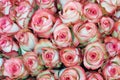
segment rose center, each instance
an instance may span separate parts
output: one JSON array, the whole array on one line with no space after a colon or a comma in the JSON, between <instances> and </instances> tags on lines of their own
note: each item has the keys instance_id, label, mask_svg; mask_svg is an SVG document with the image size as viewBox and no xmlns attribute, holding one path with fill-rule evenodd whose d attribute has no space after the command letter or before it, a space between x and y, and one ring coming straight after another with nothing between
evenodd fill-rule
<instances>
[{"instance_id":1,"label":"rose center","mask_svg":"<svg viewBox=\"0 0 120 80\"><path fill-rule=\"evenodd\" d=\"M91 59L95 59L96 57L96 53L95 52L91 52L90 55Z\"/></svg>"},{"instance_id":2,"label":"rose center","mask_svg":"<svg viewBox=\"0 0 120 80\"><path fill-rule=\"evenodd\" d=\"M97 11L96 10L92 8L93 9L89 8L91 9L88 9L88 13L92 15L96 15L97 13Z\"/></svg>"},{"instance_id":3,"label":"rose center","mask_svg":"<svg viewBox=\"0 0 120 80\"><path fill-rule=\"evenodd\" d=\"M116 70L117 69L114 68L110 69L110 73L111 75L115 75L116 74Z\"/></svg>"},{"instance_id":4,"label":"rose center","mask_svg":"<svg viewBox=\"0 0 120 80\"><path fill-rule=\"evenodd\" d=\"M46 55L46 59L50 60L51 61L53 56L51 55L54 55L50 52L49 51Z\"/></svg>"},{"instance_id":5,"label":"rose center","mask_svg":"<svg viewBox=\"0 0 120 80\"><path fill-rule=\"evenodd\" d=\"M67 61L71 61L69 62L73 61L73 56L69 55L66 57Z\"/></svg>"},{"instance_id":6,"label":"rose center","mask_svg":"<svg viewBox=\"0 0 120 80\"><path fill-rule=\"evenodd\" d=\"M108 22L107 20L103 22L104 26L105 24L107 28L108 27L110 26L109 20Z\"/></svg>"},{"instance_id":7,"label":"rose center","mask_svg":"<svg viewBox=\"0 0 120 80\"><path fill-rule=\"evenodd\" d=\"M66 77L65 80L70 80L70 78L68 77Z\"/></svg>"},{"instance_id":8,"label":"rose center","mask_svg":"<svg viewBox=\"0 0 120 80\"><path fill-rule=\"evenodd\" d=\"M14 65L10 68L12 68L12 73L18 72L17 71L19 67L16 65Z\"/></svg>"},{"instance_id":9,"label":"rose center","mask_svg":"<svg viewBox=\"0 0 120 80\"><path fill-rule=\"evenodd\" d=\"M33 63L33 62L30 58L28 61L29 66L30 65L34 64Z\"/></svg>"}]
</instances>

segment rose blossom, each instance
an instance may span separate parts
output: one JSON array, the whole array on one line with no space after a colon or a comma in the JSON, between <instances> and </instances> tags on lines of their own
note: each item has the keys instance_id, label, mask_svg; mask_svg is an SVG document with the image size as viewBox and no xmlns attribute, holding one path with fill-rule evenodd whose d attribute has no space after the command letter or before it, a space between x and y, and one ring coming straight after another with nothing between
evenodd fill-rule
<instances>
[{"instance_id":1,"label":"rose blossom","mask_svg":"<svg viewBox=\"0 0 120 80\"><path fill-rule=\"evenodd\" d=\"M37 39L35 35L28 30L27 29L24 29L20 30L16 35L15 33L15 37L19 43L20 47L24 50L26 51L30 51L33 50L37 42Z\"/></svg>"},{"instance_id":2,"label":"rose blossom","mask_svg":"<svg viewBox=\"0 0 120 80\"><path fill-rule=\"evenodd\" d=\"M120 56L117 56L113 58L106 63L106 64L103 68L103 74L106 80L119 80L120 78Z\"/></svg>"},{"instance_id":3,"label":"rose blossom","mask_svg":"<svg viewBox=\"0 0 120 80\"><path fill-rule=\"evenodd\" d=\"M89 74L88 72L87 79L88 80L104 80L102 76L97 72L90 72Z\"/></svg>"},{"instance_id":4,"label":"rose blossom","mask_svg":"<svg viewBox=\"0 0 120 80\"><path fill-rule=\"evenodd\" d=\"M81 54L83 53L79 52L81 51L76 48L67 47L60 50L60 58L62 63L67 67L78 65L82 62L82 58Z\"/></svg>"},{"instance_id":5,"label":"rose blossom","mask_svg":"<svg viewBox=\"0 0 120 80\"><path fill-rule=\"evenodd\" d=\"M109 17L102 17L100 20L100 26L99 24L100 31L101 33L106 34L110 34L113 30L114 24L114 20Z\"/></svg>"},{"instance_id":6,"label":"rose blossom","mask_svg":"<svg viewBox=\"0 0 120 80\"><path fill-rule=\"evenodd\" d=\"M60 80L86 80L86 76L85 72L83 68L79 66L76 66L72 67L66 68L60 71L59 76Z\"/></svg>"},{"instance_id":7,"label":"rose blossom","mask_svg":"<svg viewBox=\"0 0 120 80\"><path fill-rule=\"evenodd\" d=\"M83 9L83 12L85 16L88 20L88 21L93 22L98 22L99 18L102 16L102 12L100 6L99 8L98 4L94 3L89 3L85 5Z\"/></svg>"},{"instance_id":8,"label":"rose blossom","mask_svg":"<svg viewBox=\"0 0 120 80\"><path fill-rule=\"evenodd\" d=\"M120 21L117 21L114 25L114 29L112 35L114 37L119 39L120 41Z\"/></svg>"},{"instance_id":9,"label":"rose blossom","mask_svg":"<svg viewBox=\"0 0 120 80\"><path fill-rule=\"evenodd\" d=\"M45 70L47 71L43 71L38 74L37 79L38 80L56 80L54 76L50 71L51 70Z\"/></svg>"},{"instance_id":10,"label":"rose blossom","mask_svg":"<svg viewBox=\"0 0 120 80\"><path fill-rule=\"evenodd\" d=\"M105 45L101 44L103 43L97 42L93 42L95 43L88 44L85 49L83 62L85 67L88 69L92 69L93 70L97 69L102 66L103 63L107 55L106 54Z\"/></svg>"},{"instance_id":11,"label":"rose blossom","mask_svg":"<svg viewBox=\"0 0 120 80\"><path fill-rule=\"evenodd\" d=\"M55 22L55 16L54 18L53 14L51 14L50 10L46 9L41 9L43 10L40 9L36 11L32 18L31 26L32 26L33 31L37 34L38 34L39 37L48 38L50 38L52 33L52 28Z\"/></svg>"},{"instance_id":12,"label":"rose blossom","mask_svg":"<svg viewBox=\"0 0 120 80\"><path fill-rule=\"evenodd\" d=\"M100 39L100 34L98 30L97 31L97 26L93 23L88 23L90 22L86 23L82 25L80 24L82 23L78 23L73 26L73 31L75 35L76 35L79 40L80 43L84 45L85 45L92 42L97 41Z\"/></svg>"},{"instance_id":13,"label":"rose blossom","mask_svg":"<svg viewBox=\"0 0 120 80\"><path fill-rule=\"evenodd\" d=\"M120 49L120 42L117 38L111 37L106 37L104 41L106 46L106 48L108 52L110 57L113 57L117 55L118 53L119 55Z\"/></svg>"},{"instance_id":14,"label":"rose blossom","mask_svg":"<svg viewBox=\"0 0 120 80\"><path fill-rule=\"evenodd\" d=\"M18 51L18 47L19 48L15 41L10 37L6 36L7 35L2 35L0 38L0 50L4 51L2 52L8 52L6 53L14 51Z\"/></svg>"},{"instance_id":15,"label":"rose blossom","mask_svg":"<svg viewBox=\"0 0 120 80\"><path fill-rule=\"evenodd\" d=\"M74 1L72 2L70 2L66 4L63 8L63 12L58 13L60 14L60 17L64 24L65 23L69 23L67 24L71 23L75 23L79 21L80 21L82 14L82 4L78 2Z\"/></svg>"},{"instance_id":16,"label":"rose blossom","mask_svg":"<svg viewBox=\"0 0 120 80\"><path fill-rule=\"evenodd\" d=\"M61 25L57 25L54 30L53 33L54 41L57 47L59 47L59 48L71 46L72 40L72 36L70 30L67 25L63 24L59 24Z\"/></svg>"},{"instance_id":17,"label":"rose blossom","mask_svg":"<svg viewBox=\"0 0 120 80\"><path fill-rule=\"evenodd\" d=\"M30 74L35 75L39 73L41 69L42 66L41 65L38 59L38 57L36 53L32 52L26 52L23 56L23 60L24 64L27 68L30 73Z\"/></svg>"},{"instance_id":18,"label":"rose blossom","mask_svg":"<svg viewBox=\"0 0 120 80\"><path fill-rule=\"evenodd\" d=\"M33 9L31 5L30 6L29 2L25 1L21 2L20 3L17 7L14 7L16 8L12 10L10 14L10 17L16 21L18 25L22 28L27 28L31 17L33 13Z\"/></svg>"},{"instance_id":19,"label":"rose blossom","mask_svg":"<svg viewBox=\"0 0 120 80\"><path fill-rule=\"evenodd\" d=\"M10 58L10 59L5 61L4 64L4 66L3 75L6 76L10 77L11 79L18 78L23 78L27 76L27 71L26 71L22 61L21 59L16 57L17 58Z\"/></svg>"},{"instance_id":20,"label":"rose blossom","mask_svg":"<svg viewBox=\"0 0 120 80\"><path fill-rule=\"evenodd\" d=\"M99 2L104 9L105 7L105 10L109 13L113 13L117 8L117 6L120 6L120 0L97 0L98 4Z\"/></svg>"},{"instance_id":21,"label":"rose blossom","mask_svg":"<svg viewBox=\"0 0 120 80\"><path fill-rule=\"evenodd\" d=\"M20 30L19 26L14 23L8 16L3 16L1 17L0 18L0 34L13 34L19 31Z\"/></svg>"},{"instance_id":22,"label":"rose blossom","mask_svg":"<svg viewBox=\"0 0 120 80\"><path fill-rule=\"evenodd\" d=\"M55 0L36 0L38 6L42 9L49 9L53 12L55 13L57 11L56 8L55 4Z\"/></svg>"},{"instance_id":23,"label":"rose blossom","mask_svg":"<svg viewBox=\"0 0 120 80\"><path fill-rule=\"evenodd\" d=\"M0 0L0 12L4 14L4 15L8 15L10 11L10 9L12 6L11 2L9 1L11 0Z\"/></svg>"}]
</instances>

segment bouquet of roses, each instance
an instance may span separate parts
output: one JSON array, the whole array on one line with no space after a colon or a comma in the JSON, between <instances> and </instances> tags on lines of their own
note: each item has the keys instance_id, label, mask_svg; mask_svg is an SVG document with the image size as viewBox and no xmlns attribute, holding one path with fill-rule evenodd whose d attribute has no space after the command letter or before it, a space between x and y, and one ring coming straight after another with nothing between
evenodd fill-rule
<instances>
[{"instance_id":1,"label":"bouquet of roses","mask_svg":"<svg viewBox=\"0 0 120 80\"><path fill-rule=\"evenodd\" d=\"M120 0L0 0L0 80L120 80Z\"/></svg>"}]
</instances>

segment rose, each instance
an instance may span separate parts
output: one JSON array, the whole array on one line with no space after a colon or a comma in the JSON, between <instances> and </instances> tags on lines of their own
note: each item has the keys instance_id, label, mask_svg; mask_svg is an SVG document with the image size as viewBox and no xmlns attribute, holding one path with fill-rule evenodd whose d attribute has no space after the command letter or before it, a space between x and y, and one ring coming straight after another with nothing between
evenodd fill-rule
<instances>
[{"instance_id":1,"label":"rose","mask_svg":"<svg viewBox=\"0 0 120 80\"><path fill-rule=\"evenodd\" d=\"M93 3L89 3L85 5L84 4L83 12L85 16L88 20L88 21L93 22L98 22L99 18L102 16L102 12L100 6L99 8L98 4Z\"/></svg>"},{"instance_id":2,"label":"rose","mask_svg":"<svg viewBox=\"0 0 120 80\"><path fill-rule=\"evenodd\" d=\"M105 44L104 46L102 43L98 42L93 42L95 43L88 44L85 48L84 57L83 61L84 65L87 69L92 69L93 70L97 69L102 66L103 63L106 58L107 55L106 54Z\"/></svg>"},{"instance_id":3,"label":"rose","mask_svg":"<svg viewBox=\"0 0 120 80\"><path fill-rule=\"evenodd\" d=\"M50 10L46 9L41 9L43 10L40 9L36 11L32 18L31 26L32 26L33 31L41 37L46 38L50 38L52 33L52 28L54 24L55 20L55 18L50 12Z\"/></svg>"},{"instance_id":4,"label":"rose","mask_svg":"<svg viewBox=\"0 0 120 80\"><path fill-rule=\"evenodd\" d=\"M98 30L97 31L97 26L93 23L88 23L90 22L86 23L81 26L81 23L78 23L73 26L73 31L75 35L76 35L79 40L79 42L83 45L85 45L92 42L100 40L100 34Z\"/></svg>"},{"instance_id":5,"label":"rose","mask_svg":"<svg viewBox=\"0 0 120 80\"><path fill-rule=\"evenodd\" d=\"M47 71L42 71L42 72L38 74L37 79L38 80L55 80L55 78L50 71L51 70L45 70Z\"/></svg>"},{"instance_id":6,"label":"rose","mask_svg":"<svg viewBox=\"0 0 120 80\"><path fill-rule=\"evenodd\" d=\"M71 67L77 65L78 65L82 62L82 58L80 50L79 50L76 48L67 47L60 50L60 58L62 63L67 67Z\"/></svg>"},{"instance_id":7,"label":"rose","mask_svg":"<svg viewBox=\"0 0 120 80\"><path fill-rule=\"evenodd\" d=\"M0 0L0 12L4 14L4 15L8 15L10 11L10 9L12 6L11 2L9 1L11 0Z\"/></svg>"},{"instance_id":8,"label":"rose","mask_svg":"<svg viewBox=\"0 0 120 80\"><path fill-rule=\"evenodd\" d=\"M34 48L37 42L37 39L35 35L28 30L27 29L24 29L20 30L16 35L15 33L15 37L19 43L20 47L21 48L26 51L32 51Z\"/></svg>"},{"instance_id":9,"label":"rose","mask_svg":"<svg viewBox=\"0 0 120 80\"><path fill-rule=\"evenodd\" d=\"M20 3L17 7L14 7L16 8L12 10L10 14L10 17L15 20L20 27L23 28L27 28L30 20L33 13L33 9L31 5L30 6L29 2L25 1L21 2ZM14 19L14 18L15 18L16 19Z\"/></svg>"},{"instance_id":10,"label":"rose","mask_svg":"<svg viewBox=\"0 0 120 80\"><path fill-rule=\"evenodd\" d=\"M20 30L19 26L14 23L8 16L4 16L0 18L0 34L14 34Z\"/></svg>"},{"instance_id":11,"label":"rose","mask_svg":"<svg viewBox=\"0 0 120 80\"><path fill-rule=\"evenodd\" d=\"M118 22L115 22L114 26L114 30L113 31L112 36L119 39L120 41L120 28L119 30L120 26L120 21L116 21Z\"/></svg>"},{"instance_id":12,"label":"rose","mask_svg":"<svg viewBox=\"0 0 120 80\"><path fill-rule=\"evenodd\" d=\"M26 71L22 61L20 58L14 57L16 58L10 58L10 59L5 61L4 64L4 66L3 75L6 76L10 77L12 79L19 78L23 78L27 76L27 71Z\"/></svg>"},{"instance_id":13,"label":"rose","mask_svg":"<svg viewBox=\"0 0 120 80\"><path fill-rule=\"evenodd\" d=\"M117 8L117 6L120 6L119 3L120 5L120 1L118 0L97 0L98 4L99 2L104 9L105 7L105 10L109 13L113 13Z\"/></svg>"},{"instance_id":14,"label":"rose","mask_svg":"<svg viewBox=\"0 0 120 80\"><path fill-rule=\"evenodd\" d=\"M75 23L81 20L82 12L82 4L78 2L74 1L72 2L70 2L66 4L65 5L63 8L63 12L59 12L60 16L60 17L64 24L65 23L70 24L71 23Z\"/></svg>"},{"instance_id":15,"label":"rose","mask_svg":"<svg viewBox=\"0 0 120 80\"><path fill-rule=\"evenodd\" d=\"M120 49L120 42L117 38L111 37L106 37L104 41L106 46L106 48L108 52L110 57L113 57L117 55L118 53L119 55Z\"/></svg>"},{"instance_id":16,"label":"rose","mask_svg":"<svg viewBox=\"0 0 120 80\"><path fill-rule=\"evenodd\" d=\"M87 79L88 80L104 80L102 76L97 72L90 72L89 74L88 72Z\"/></svg>"},{"instance_id":17,"label":"rose","mask_svg":"<svg viewBox=\"0 0 120 80\"><path fill-rule=\"evenodd\" d=\"M6 53L14 51L18 51L18 47L19 48L15 41L10 37L6 36L7 35L2 35L0 38L0 50L4 51L2 52L8 52Z\"/></svg>"},{"instance_id":18,"label":"rose","mask_svg":"<svg viewBox=\"0 0 120 80\"><path fill-rule=\"evenodd\" d=\"M41 60L42 58L43 64L47 67L51 68L55 67L59 67L60 60L59 59L59 55L58 51L52 48L42 48L42 52L44 53L41 53L41 58L42 56Z\"/></svg>"},{"instance_id":19,"label":"rose","mask_svg":"<svg viewBox=\"0 0 120 80\"><path fill-rule=\"evenodd\" d=\"M120 57L118 56L115 57L108 61L104 67L103 68L103 74L106 80L119 80L120 78L120 64L119 60L120 62Z\"/></svg>"},{"instance_id":20,"label":"rose","mask_svg":"<svg viewBox=\"0 0 120 80\"><path fill-rule=\"evenodd\" d=\"M37 54L33 52L26 52L23 56L23 60L24 64L29 72L31 73L29 74L35 75L39 73L42 67L42 66L39 61L38 58Z\"/></svg>"},{"instance_id":21,"label":"rose","mask_svg":"<svg viewBox=\"0 0 120 80\"><path fill-rule=\"evenodd\" d=\"M109 17L102 17L100 20L100 24L99 29L100 27L100 32L104 34L104 33L107 34L111 34L112 30L113 32L114 23L113 19L112 19Z\"/></svg>"},{"instance_id":22,"label":"rose","mask_svg":"<svg viewBox=\"0 0 120 80\"><path fill-rule=\"evenodd\" d=\"M70 30L67 25L63 24L59 24L61 25L57 25L54 30L53 33L54 41L58 48L59 46L59 48L71 46L72 38L72 36Z\"/></svg>"},{"instance_id":23,"label":"rose","mask_svg":"<svg viewBox=\"0 0 120 80\"><path fill-rule=\"evenodd\" d=\"M49 9L53 12L55 13L57 11L55 5L55 0L36 0L36 1L38 5L41 9Z\"/></svg>"},{"instance_id":24,"label":"rose","mask_svg":"<svg viewBox=\"0 0 120 80\"><path fill-rule=\"evenodd\" d=\"M79 66L76 66L72 67L66 68L60 71L59 76L60 80L86 80L86 76L85 72L83 68Z\"/></svg>"}]
</instances>

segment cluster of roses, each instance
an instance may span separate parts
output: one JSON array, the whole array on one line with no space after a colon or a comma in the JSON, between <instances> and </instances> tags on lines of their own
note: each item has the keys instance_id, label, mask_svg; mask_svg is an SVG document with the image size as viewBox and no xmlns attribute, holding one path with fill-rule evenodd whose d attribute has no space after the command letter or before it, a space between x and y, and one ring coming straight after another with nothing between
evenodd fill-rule
<instances>
[{"instance_id":1,"label":"cluster of roses","mask_svg":"<svg viewBox=\"0 0 120 80\"><path fill-rule=\"evenodd\" d=\"M0 0L0 79L3 80L23 80L21 79L28 80L43 80L120 80L120 0Z\"/></svg>"}]
</instances>

